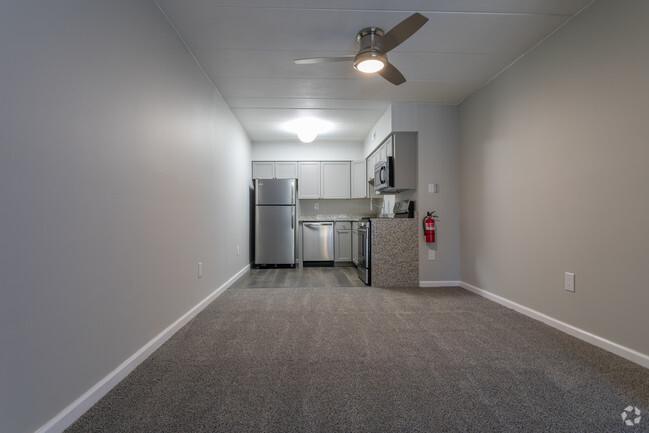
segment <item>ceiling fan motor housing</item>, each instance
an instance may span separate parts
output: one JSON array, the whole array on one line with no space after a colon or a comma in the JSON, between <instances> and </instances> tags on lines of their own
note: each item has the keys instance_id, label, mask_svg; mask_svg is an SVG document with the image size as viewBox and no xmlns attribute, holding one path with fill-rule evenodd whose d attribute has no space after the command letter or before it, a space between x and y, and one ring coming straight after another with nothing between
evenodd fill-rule
<instances>
[{"instance_id":1,"label":"ceiling fan motor housing","mask_svg":"<svg viewBox=\"0 0 649 433\"><path fill-rule=\"evenodd\" d=\"M386 54L374 46L375 42L385 34L382 29L375 27L369 27L361 30L357 35L357 41L361 44L358 53L354 59L354 68L359 70L358 65L364 61L370 59L377 60L383 63L384 65L388 63Z\"/></svg>"}]
</instances>

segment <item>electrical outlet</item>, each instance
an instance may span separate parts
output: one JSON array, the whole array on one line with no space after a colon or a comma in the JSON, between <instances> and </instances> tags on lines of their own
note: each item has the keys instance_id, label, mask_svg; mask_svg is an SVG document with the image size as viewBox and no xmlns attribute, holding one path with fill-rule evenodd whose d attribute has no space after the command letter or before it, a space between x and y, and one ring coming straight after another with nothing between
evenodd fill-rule
<instances>
[{"instance_id":1,"label":"electrical outlet","mask_svg":"<svg viewBox=\"0 0 649 433\"><path fill-rule=\"evenodd\" d=\"M197 273L198 278L201 278L202 276L202 262L198 262L198 266Z\"/></svg>"},{"instance_id":2,"label":"electrical outlet","mask_svg":"<svg viewBox=\"0 0 649 433\"><path fill-rule=\"evenodd\" d=\"M236 250L236 255L239 256L240 254L240 249L239 245L237 245Z\"/></svg>"},{"instance_id":3,"label":"electrical outlet","mask_svg":"<svg viewBox=\"0 0 649 433\"><path fill-rule=\"evenodd\" d=\"M315 203L314 204L314 210L318 210L319 208L319 203L317 202Z\"/></svg>"},{"instance_id":4,"label":"electrical outlet","mask_svg":"<svg viewBox=\"0 0 649 433\"><path fill-rule=\"evenodd\" d=\"M575 292L575 274L573 273L566 272L565 275L565 289L566 291Z\"/></svg>"},{"instance_id":5,"label":"electrical outlet","mask_svg":"<svg viewBox=\"0 0 649 433\"><path fill-rule=\"evenodd\" d=\"M435 184L437 183L433 184L429 184L428 187L428 192L431 193L439 193L439 184Z\"/></svg>"},{"instance_id":6,"label":"electrical outlet","mask_svg":"<svg viewBox=\"0 0 649 433\"><path fill-rule=\"evenodd\" d=\"M432 249L429 249L428 252L428 260L430 261L434 261L436 257L436 250Z\"/></svg>"}]
</instances>

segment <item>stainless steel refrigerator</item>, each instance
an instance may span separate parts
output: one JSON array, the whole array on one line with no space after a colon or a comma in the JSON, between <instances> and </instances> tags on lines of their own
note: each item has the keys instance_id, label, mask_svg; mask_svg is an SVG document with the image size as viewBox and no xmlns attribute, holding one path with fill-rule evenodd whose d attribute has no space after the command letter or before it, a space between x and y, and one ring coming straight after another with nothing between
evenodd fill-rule
<instances>
[{"instance_id":1,"label":"stainless steel refrigerator","mask_svg":"<svg viewBox=\"0 0 649 433\"><path fill-rule=\"evenodd\" d=\"M295 265L296 257L296 179L255 179L255 265Z\"/></svg>"}]
</instances>

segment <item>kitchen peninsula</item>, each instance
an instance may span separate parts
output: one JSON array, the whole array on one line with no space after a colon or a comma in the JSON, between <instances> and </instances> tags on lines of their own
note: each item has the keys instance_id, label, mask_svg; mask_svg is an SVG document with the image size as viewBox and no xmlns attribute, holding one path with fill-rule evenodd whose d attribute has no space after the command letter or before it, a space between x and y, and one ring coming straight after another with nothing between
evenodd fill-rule
<instances>
[{"instance_id":1,"label":"kitchen peninsula","mask_svg":"<svg viewBox=\"0 0 649 433\"><path fill-rule=\"evenodd\" d=\"M408 286L417 287L419 283L418 234L419 223L417 218L371 218L371 264L372 286L380 287L401 286Z\"/></svg>"}]
</instances>

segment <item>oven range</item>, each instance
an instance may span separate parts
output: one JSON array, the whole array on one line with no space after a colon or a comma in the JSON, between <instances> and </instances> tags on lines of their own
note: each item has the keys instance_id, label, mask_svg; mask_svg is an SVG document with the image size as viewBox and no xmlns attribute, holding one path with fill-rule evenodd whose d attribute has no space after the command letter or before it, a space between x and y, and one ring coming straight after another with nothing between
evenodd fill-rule
<instances>
[{"instance_id":1,"label":"oven range","mask_svg":"<svg viewBox=\"0 0 649 433\"><path fill-rule=\"evenodd\" d=\"M364 218L359 222L358 229L358 265L357 269L360 279L367 285L371 285L371 222L369 218Z\"/></svg>"}]
</instances>

